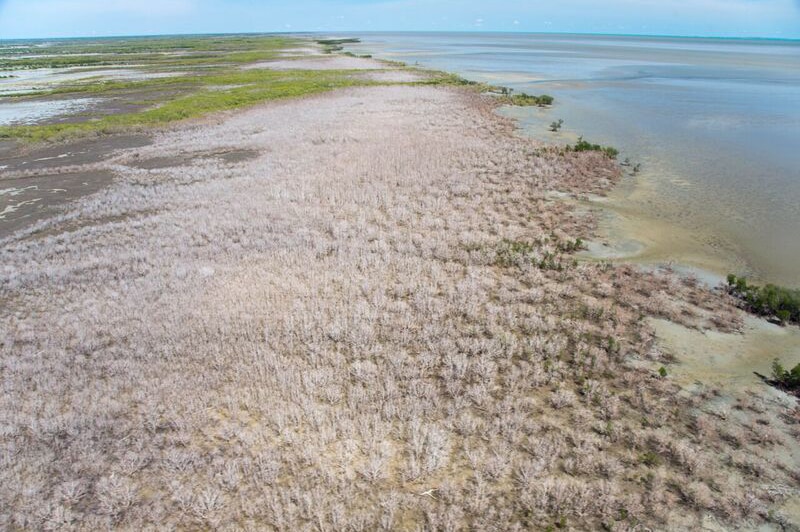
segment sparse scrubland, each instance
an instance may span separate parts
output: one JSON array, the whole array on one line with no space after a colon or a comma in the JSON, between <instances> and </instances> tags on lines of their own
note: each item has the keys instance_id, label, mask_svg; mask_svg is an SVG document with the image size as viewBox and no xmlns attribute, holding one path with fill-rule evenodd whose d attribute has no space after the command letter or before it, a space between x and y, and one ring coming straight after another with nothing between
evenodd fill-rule
<instances>
[{"instance_id":1,"label":"sparse scrubland","mask_svg":"<svg viewBox=\"0 0 800 532\"><path fill-rule=\"evenodd\" d=\"M705 387L683 390L661 369L673 361L660 350L644 317L659 316L694 327L734 331L742 319L729 295L667 273L645 273L631 266L576 262L573 255L593 231L594 219L547 194L552 191L601 194L616 182L620 170L603 152L548 149L514 134L512 124L492 113L496 100L453 86L353 87L292 101L282 101L158 133L153 146L122 152L108 164L119 176L112 186L1 242L0 277L2 308L0 404L0 528L6 529L545 530L554 528L595 530L696 529L712 520L731 527L791 526L778 508L800 481L796 452L797 418L787 407L759 397L728 398L757 420L749 422L718 407L726 392ZM250 157L224 158L243 149Z\"/></svg>"}]
</instances>

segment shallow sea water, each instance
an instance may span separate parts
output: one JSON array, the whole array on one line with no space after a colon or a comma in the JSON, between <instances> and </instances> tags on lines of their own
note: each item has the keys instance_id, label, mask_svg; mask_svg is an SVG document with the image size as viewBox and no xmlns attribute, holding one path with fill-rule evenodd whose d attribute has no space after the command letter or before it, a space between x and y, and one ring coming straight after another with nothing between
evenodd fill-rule
<instances>
[{"instance_id":1,"label":"shallow sea water","mask_svg":"<svg viewBox=\"0 0 800 532\"><path fill-rule=\"evenodd\" d=\"M567 143L582 135L590 141L615 146L622 152L620 158L643 164L637 177L627 176L618 188L599 203L606 213L602 221L606 256L650 264L672 262L721 276L731 272L791 286L800 286L800 41L525 34L381 34L359 34L363 44L348 47L353 51L459 73L469 79L493 83L536 94L549 93L557 99L552 109L510 108L503 112L516 119L528 134L543 141ZM565 121L562 134L549 133L547 124L560 118Z\"/></svg>"}]
</instances>

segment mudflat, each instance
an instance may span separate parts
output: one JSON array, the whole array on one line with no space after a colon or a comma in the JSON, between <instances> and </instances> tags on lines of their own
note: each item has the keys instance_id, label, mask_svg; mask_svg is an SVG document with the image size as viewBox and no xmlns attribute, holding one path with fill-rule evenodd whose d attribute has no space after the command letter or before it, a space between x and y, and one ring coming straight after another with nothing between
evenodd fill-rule
<instances>
[{"instance_id":1,"label":"mudflat","mask_svg":"<svg viewBox=\"0 0 800 532\"><path fill-rule=\"evenodd\" d=\"M78 198L96 192L109 185L114 175L113 170L101 164L114 152L121 149L147 145L150 141L146 135L120 135L109 137L86 139L70 143L30 147L8 142L0 150L0 234L0 239L10 236L15 231L29 227L36 222L58 214L58 208Z\"/></svg>"}]
</instances>

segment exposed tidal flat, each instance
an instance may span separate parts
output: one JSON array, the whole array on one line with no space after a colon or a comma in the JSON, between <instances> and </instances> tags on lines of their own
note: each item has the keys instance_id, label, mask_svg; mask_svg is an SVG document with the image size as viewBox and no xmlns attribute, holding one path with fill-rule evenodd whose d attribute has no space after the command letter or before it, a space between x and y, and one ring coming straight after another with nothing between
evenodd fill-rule
<instances>
[{"instance_id":1,"label":"exposed tidal flat","mask_svg":"<svg viewBox=\"0 0 800 532\"><path fill-rule=\"evenodd\" d=\"M173 49L195 48L177 70L200 61L217 69L178 85L158 79L77 87L72 94L152 94L152 101L108 121L8 126L0 150L0 183L23 179L7 197L65 176L105 175L90 189L0 234L0 421L0 529L530 530L541 529L607 530L790 529L798 525L798 410L794 397L758 381L751 371L767 372L767 353L752 360L737 350L755 327L774 335L793 332L744 315L728 294L666 271L577 259L598 228L593 210L569 198L607 196L622 179L619 165L601 152L562 150L519 135L516 124L495 112L499 101L449 75L338 54L308 39L213 37L146 44L170 58ZM718 343L710 358L696 345L705 338ZM658 340L675 336L673 352Z\"/></svg>"}]
</instances>

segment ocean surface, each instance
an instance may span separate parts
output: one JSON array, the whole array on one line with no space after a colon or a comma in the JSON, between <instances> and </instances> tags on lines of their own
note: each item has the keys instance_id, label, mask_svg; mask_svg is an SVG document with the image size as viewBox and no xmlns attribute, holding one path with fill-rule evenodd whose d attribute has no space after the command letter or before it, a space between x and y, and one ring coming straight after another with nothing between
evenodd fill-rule
<instances>
[{"instance_id":1,"label":"ocean surface","mask_svg":"<svg viewBox=\"0 0 800 532\"><path fill-rule=\"evenodd\" d=\"M626 177L608 198L596 198L591 203L604 206L601 227L604 243L593 246L595 256L637 261L646 264L674 263L719 276L732 272L791 286L800 286L800 41L535 34L437 33L358 34L363 43L347 47L352 51L458 73L469 79L502 85L533 94L548 93L557 99L552 109L510 108L502 112L517 119L525 132L540 140L569 144L580 135L593 142L616 146L621 152L620 159L643 165L640 174ZM564 131L550 134L547 126L556 119L564 119Z\"/></svg>"}]
</instances>

